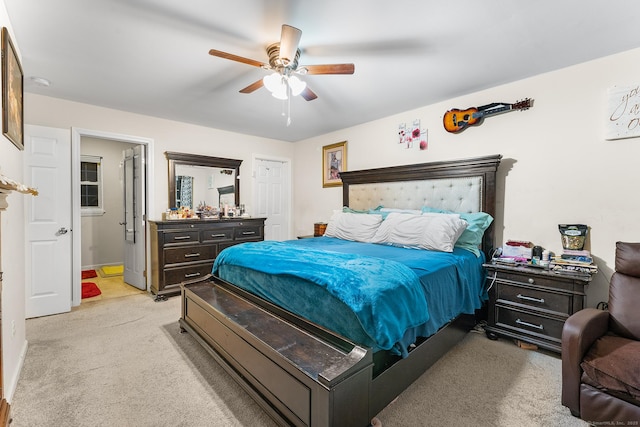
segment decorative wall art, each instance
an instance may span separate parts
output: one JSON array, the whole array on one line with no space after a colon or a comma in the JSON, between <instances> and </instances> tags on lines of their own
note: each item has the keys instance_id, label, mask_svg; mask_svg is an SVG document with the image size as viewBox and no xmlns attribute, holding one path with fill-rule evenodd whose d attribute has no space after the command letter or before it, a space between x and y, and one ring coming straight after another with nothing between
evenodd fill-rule
<instances>
[{"instance_id":1,"label":"decorative wall art","mask_svg":"<svg viewBox=\"0 0 640 427\"><path fill-rule=\"evenodd\" d=\"M2 27L2 100L3 112L2 123L3 135L13 142L20 150L24 150L23 135L23 73L20 62L12 42L7 27Z\"/></svg>"},{"instance_id":2,"label":"decorative wall art","mask_svg":"<svg viewBox=\"0 0 640 427\"><path fill-rule=\"evenodd\" d=\"M610 140L620 139L640 136L640 85L632 85L630 86L614 86L608 90L608 103L607 112L608 116L606 126L605 135L605 139Z\"/></svg>"},{"instance_id":3,"label":"decorative wall art","mask_svg":"<svg viewBox=\"0 0 640 427\"><path fill-rule=\"evenodd\" d=\"M405 122L398 125L398 143L407 149L413 148L415 146L419 147L420 150L426 150L428 147L428 131L425 129L421 129L420 124L420 120L416 119L409 127Z\"/></svg>"},{"instance_id":4,"label":"decorative wall art","mask_svg":"<svg viewBox=\"0 0 640 427\"><path fill-rule=\"evenodd\" d=\"M340 177L340 173L347 170L347 157L346 153L347 141L341 142L329 145L323 147L322 153L323 157L322 163L323 171L323 187L330 187L343 185Z\"/></svg>"},{"instance_id":5,"label":"decorative wall art","mask_svg":"<svg viewBox=\"0 0 640 427\"><path fill-rule=\"evenodd\" d=\"M496 102L479 107L473 107L465 110L453 109L447 111L443 117L443 125L448 132L457 133L465 130L468 126L481 124L484 118L491 115L503 113L510 111L521 110L526 110L532 106L533 100L528 98L512 104Z\"/></svg>"}]
</instances>

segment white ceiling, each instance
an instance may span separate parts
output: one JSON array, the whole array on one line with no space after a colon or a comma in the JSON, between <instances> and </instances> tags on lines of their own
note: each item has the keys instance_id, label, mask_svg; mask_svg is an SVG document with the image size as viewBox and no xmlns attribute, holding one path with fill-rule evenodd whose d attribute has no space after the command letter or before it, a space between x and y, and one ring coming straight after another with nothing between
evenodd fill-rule
<instances>
[{"instance_id":1,"label":"white ceiling","mask_svg":"<svg viewBox=\"0 0 640 427\"><path fill-rule=\"evenodd\" d=\"M26 91L39 94L242 133L288 141L297 141L509 82L638 47L640 47L639 0L547 0L525 1L501 0L459 0L454 2L438 0L318 0L4 0L22 57ZM355 75L309 75L302 77L319 98L308 102L298 96L291 101L291 126L281 114L286 105L274 98L263 88L249 95L237 92L268 73L262 69L208 55L213 48L267 63L266 46L279 40L283 23L302 29L300 64L355 63ZM33 75L51 80L50 87L40 87L30 80Z\"/></svg>"}]
</instances>

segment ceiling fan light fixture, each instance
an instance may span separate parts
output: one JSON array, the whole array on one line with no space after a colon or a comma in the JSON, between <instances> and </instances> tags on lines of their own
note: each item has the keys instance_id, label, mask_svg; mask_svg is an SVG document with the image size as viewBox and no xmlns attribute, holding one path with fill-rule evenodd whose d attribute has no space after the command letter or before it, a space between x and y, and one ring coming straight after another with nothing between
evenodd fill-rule
<instances>
[{"instance_id":1,"label":"ceiling fan light fixture","mask_svg":"<svg viewBox=\"0 0 640 427\"><path fill-rule=\"evenodd\" d=\"M287 100L288 98L286 85L284 85L276 91L274 91L271 93L274 98L282 100Z\"/></svg>"},{"instance_id":2,"label":"ceiling fan light fixture","mask_svg":"<svg viewBox=\"0 0 640 427\"><path fill-rule=\"evenodd\" d=\"M272 96L278 99L285 100L288 98L287 91L287 84L284 76L277 72L271 74L264 77L263 80L264 86L271 92Z\"/></svg>"},{"instance_id":3,"label":"ceiling fan light fixture","mask_svg":"<svg viewBox=\"0 0 640 427\"><path fill-rule=\"evenodd\" d=\"M294 76L290 76L288 80L289 87L291 88L291 93L293 96L297 96L301 94L305 89L307 85L306 82L300 80L298 77Z\"/></svg>"},{"instance_id":4,"label":"ceiling fan light fixture","mask_svg":"<svg viewBox=\"0 0 640 427\"><path fill-rule=\"evenodd\" d=\"M263 78L263 82L265 87L272 93L278 91L280 87L284 85L282 81L282 77L279 73L275 72L264 77Z\"/></svg>"}]
</instances>

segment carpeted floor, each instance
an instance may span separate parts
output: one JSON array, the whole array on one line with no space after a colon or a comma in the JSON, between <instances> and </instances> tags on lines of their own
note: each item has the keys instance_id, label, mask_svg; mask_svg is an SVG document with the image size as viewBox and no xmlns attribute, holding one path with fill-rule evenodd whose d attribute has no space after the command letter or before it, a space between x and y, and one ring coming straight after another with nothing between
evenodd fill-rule
<instances>
[{"instance_id":1,"label":"carpeted floor","mask_svg":"<svg viewBox=\"0 0 640 427\"><path fill-rule=\"evenodd\" d=\"M12 427L67 426L186 426L275 426L265 414L190 335L179 333L180 299L174 296L165 302L155 302L147 293L83 304L70 313L27 320L29 346L20 380L11 403ZM544 353L520 349L508 340L490 341L483 334L469 333L465 340L442 359L397 399L378 415L384 427L454 425L495 426L587 426L560 404L560 359Z\"/></svg>"}]
</instances>

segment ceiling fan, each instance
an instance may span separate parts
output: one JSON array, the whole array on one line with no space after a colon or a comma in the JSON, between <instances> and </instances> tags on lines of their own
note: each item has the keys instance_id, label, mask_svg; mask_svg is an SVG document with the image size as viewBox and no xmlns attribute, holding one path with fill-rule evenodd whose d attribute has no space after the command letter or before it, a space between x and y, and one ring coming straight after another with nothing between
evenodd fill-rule
<instances>
[{"instance_id":1,"label":"ceiling fan","mask_svg":"<svg viewBox=\"0 0 640 427\"><path fill-rule=\"evenodd\" d=\"M355 70L354 64L331 64L299 66L300 50L298 46L302 33L300 29L284 24L282 28L280 41L267 46L266 50L270 61L266 63L213 49L209 50L210 55L235 61L273 71L273 73L259 80L240 90L241 93L251 93L264 86L278 99L288 99L289 95L301 95L305 100L310 101L317 98L316 94L306 86L306 82L301 81L296 75L347 74L353 74Z\"/></svg>"}]
</instances>

